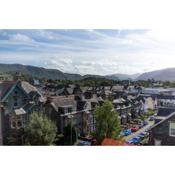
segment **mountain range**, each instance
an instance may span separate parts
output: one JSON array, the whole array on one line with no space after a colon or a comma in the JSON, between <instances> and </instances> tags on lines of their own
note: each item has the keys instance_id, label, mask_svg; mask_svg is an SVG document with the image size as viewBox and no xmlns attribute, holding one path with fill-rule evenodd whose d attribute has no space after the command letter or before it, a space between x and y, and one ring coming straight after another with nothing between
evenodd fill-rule
<instances>
[{"instance_id":1,"label":"mountain range","mask_svg":"<svg viewBox=\"0 0 175 175\"><path fill-rule=\"evenodd\" d=\"M83 75L77 74L65 73L59 70L55 69L47 69L42 67L38 67L29 65L15 64L0 64L0 73L4 73L13 74L16 72L20 72L25 75L27 75L38 78L44 78L51 79L56 80L54 79L67 80L79 80L90 77L111 79L112 80L125 80L129 79L138 80L143 80L152 79L166 81L175 81L175 68L170 68L159 70L148 72L140 74L126 75L128 74L118 74L120 73L115 74L102 76L98 75Z\"/></svg>"},{"instance_id":2,"label":"mountain range","mask_svg":"<svg viewBox=\"0 0 175 175\"><path fill-rule=\"evenodd\" d=\"M4 73L13 74L16 72L20 72L25 75L27 75L38 78L44 78L51 79L56 80L54 79L65 80L80 80L82 79L91 77L96 78L105 78L113 80L119 80L130 79L134 78L130 75L121 74L105 75L107 76L96 75L85 75L75 74L65 73L59 70L55 69L47 69L42 67L38 67L29 65L15 64L0 64L0 73Z\"/></svg>"},{"instance_id":3,"label":"mountain range","mask_svg":"<svg viewBox=\"0 0 175 175\"><path fill-rule=\"evenodd\" d=\"M168 69L164 69L148 72L144 73L137 77L137 80L143 80L152 79L164 81L175 81L175 68L166 68Z\"/></svg>"},{"instance_id":4,"label":"mountain range","mask_svg":"<svg viewBox=\"0 0 175 175\"><path fill-rule=\"evenodd\" d=\"M138 74L127 75L129 74L124 74L116 73L118 74L106 75L105 78L115 80L124 80L133 79L133 80L140 76L139 72Z\"/></svg>"}]
</instances>

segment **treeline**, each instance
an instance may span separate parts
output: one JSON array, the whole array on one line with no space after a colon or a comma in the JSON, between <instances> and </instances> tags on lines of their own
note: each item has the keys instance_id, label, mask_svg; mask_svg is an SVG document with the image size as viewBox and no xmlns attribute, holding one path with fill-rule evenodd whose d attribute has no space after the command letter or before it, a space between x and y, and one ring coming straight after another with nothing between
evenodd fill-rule
<instances>
[{"instance_id":1,"label":"treeline","mask_svg":"<svg viewBox=\"0 0 175 175\"><path fill-rule=\"evenodd\" d=\"M71 84L75 84L81 86L94 86L92 87L99 86L110 86L118 84L125 85L130 85L138 87L147 87L145 88L152 87L158 87L171 88L175 88L175 81L157 81L153 79L143 80L136 80L138 81L130 80L113 80L101 77L89 77L79 80L61 80L59 79L55 80L44 78L32 77L31 75L23 74L21 76L21 80L31 82L35 79L39 80L40 82L44 84L49 83L54 84L59 86L59 85L63 86L67 86Z\"/></svg>"}]
</instances>

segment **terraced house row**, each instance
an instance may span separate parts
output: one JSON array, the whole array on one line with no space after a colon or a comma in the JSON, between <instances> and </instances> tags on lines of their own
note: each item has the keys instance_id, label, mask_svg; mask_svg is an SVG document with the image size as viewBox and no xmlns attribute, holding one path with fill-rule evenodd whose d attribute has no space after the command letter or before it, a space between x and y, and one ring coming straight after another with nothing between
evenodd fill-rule
<instances>
[{"instance_id":1,"label":"terraced house row","mask_svg":"<svg viewBox=\"0 0 175 175\"><path fill-rule=\"evenodd\" d=\"M12 81L4 81L0 82L0 144L2 145L19 144L19 145L23 143L23 129L26 124L30 119L30 114L34 111L42 112L48 116L52 120L57 124L58 133L62 134L65 127L69 122L75 127L77 136L87 136L91 134L95 129L95 122L94 112L97 106L103 105L104 100L109 99L113 102L114 107L119 114L121 124L125 124L129 121L137 117L144 112L149 108L155 108L156 100L148 94L146 95L141 94L139 90L134 90L133 92L133 87L126 88L121 85L110 86L88 87L81 87L77 85L71 85L63 87L55 87L44 84L40 84L38 83L33 85L28 82L20 80L20 75L17 73ZM13 139L10 138L16 138L16 143L13 143Z\"/></svg>"}]
</instances>

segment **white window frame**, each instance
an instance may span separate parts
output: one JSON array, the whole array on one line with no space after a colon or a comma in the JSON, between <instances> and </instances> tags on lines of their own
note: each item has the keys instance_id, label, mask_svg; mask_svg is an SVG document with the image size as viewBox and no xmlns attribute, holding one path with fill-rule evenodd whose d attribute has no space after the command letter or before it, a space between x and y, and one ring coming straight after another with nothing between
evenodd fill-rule
<instances>
[{"instance_id":1,"label":"white window frame","mask_svg":"<svg viewBox=\"0 0 175 175\"><path fill-rule=\"evenodd\" d=\"M175 125L175 122L170 122L169 125L169 136L174 137L175 137L175 133L174 136L172 133L171 135L172 125L173 123ZM175 131L175 126L174 128Z\"/></svg>"},{"instance_id":2,"label":"white window frame","mask_svg":"<svg viewBox=\"0 0 175 175\"><path fill-rule=\"evenodd\" d=\"M13 118L12 120L11 118L11 128L14 129L21 129L23 127L23 123L22 119L17 119L17 120ZM21 127L18 126L18 121L22 122L21 123ZM12 123L14 122L15 124L15 128Z\"/></svg>"},{"instance_id":3,"label":"white window frame","mask_svg":"<svg viewBox=\"0 0 175 175\"><path fill-rule=\"evenodd\" d=\"M13 118L11 121L11 128L14 129L16 128L16 122ZM13 126L13 121L15 124L15 126Z\"/></svg>"}]
</instances>

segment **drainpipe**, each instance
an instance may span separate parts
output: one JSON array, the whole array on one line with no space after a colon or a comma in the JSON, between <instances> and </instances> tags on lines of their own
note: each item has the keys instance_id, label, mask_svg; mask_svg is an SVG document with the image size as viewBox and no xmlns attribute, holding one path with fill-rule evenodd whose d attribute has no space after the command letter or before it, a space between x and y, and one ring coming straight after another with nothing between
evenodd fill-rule
<instances>
[{"instance_id":1,"label":"drainpipe","mask_svg":"<svg viewBox=\"0 0 175 175\"><path fill-rule=\"evenodd\" d=\"M2 116L3 118L2 114L2 110L1 103L0 104L0 145L3 145L3 137L2 124Z\"/></svg>"}]
</instances>

